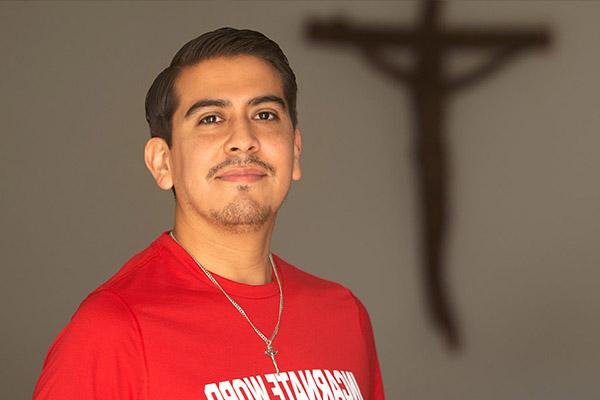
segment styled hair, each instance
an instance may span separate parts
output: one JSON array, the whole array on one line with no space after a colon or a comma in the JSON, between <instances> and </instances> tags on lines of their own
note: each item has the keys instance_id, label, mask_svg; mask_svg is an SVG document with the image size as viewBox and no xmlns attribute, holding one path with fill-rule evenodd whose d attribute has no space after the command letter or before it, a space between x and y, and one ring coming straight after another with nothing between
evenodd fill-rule
<instances>
[{"instance_id":1,"label":"styled hair","mask_svg":"<svg viewBox=\"0 0 600 400\"><path fill-rule=\"evenodd\" d=\"M282 79L284 96L293 127L297 125L296 101L297 87L295 75L285 55L277 43L270 39L260 32L245 29L241 30L225 27L201 35L185 44L176 54L168 67L158 74L147 93L145 103L146 119L149 125L151 137L159 137L164 139L170 148L172 144L172 117L178 106L178 99L175 90L175 82L184 67L196 65L204 60L225 56L250 55L258 57L270 63L279 73Z\"/></svg>"}]
</instances>

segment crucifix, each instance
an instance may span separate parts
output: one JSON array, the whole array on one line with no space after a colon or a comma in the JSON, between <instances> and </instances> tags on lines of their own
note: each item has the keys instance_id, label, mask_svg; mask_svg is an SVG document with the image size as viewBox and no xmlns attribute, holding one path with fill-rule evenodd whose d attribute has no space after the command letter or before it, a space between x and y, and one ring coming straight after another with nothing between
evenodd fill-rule
<instances>
[{"instance_id":1,"label":"crucifix","mask_svg":"<svg viewBox=\"0 0 600 400\"><path fill-rule=\"evenodd\" d=\"M266 355L271 358L277 374L280 372L275 357L277 355L278 351L274 349L273 349L271 341L267 341L267 349L265 352Z\"/></svg>"},{"instance_id":2,"label":"crucifix","mask_svg":"<svg viewBox=\"0 0 600 400\"><path fill-rule=\"evenodd\" d=\"M423 282L428 313L432 323L441 332L450 350L460 348L461 338L454 309L449 300L443 265L448 224L449 176L449 164L444 128L446 103L452 95L479 82L525 50L546 47L550 42L550 36L545 28L445 28L440 25L440 8L443 2L432 0L424 0L419 21L414 28L361 26L339 19L329 22L310 20L307 25L307 37L314 42L354 46L374 67L397 82L404 84L411 93L414 121L414 158L418 180L418 196L421 218L421 261L424 265ZM451 50L491 50L491 56L482 64L458 76L450 76L445 69L445 62ZM408 49L413 57L414 65L408 68L390 60L384 50Z\"/></svg>"}]
</instances>

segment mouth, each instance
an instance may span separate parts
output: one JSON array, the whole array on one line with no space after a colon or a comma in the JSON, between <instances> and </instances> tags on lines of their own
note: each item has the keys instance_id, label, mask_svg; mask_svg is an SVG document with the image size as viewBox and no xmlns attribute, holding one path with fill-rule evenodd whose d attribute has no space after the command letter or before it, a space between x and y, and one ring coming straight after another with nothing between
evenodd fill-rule
<instances>
[{"instance_id":1,"label":"mouth","mask_svg":"<svg viewBox=\"0 0 600 400\"><path fill-rule=\"evenodd\" d=\"M251 168L249 169L236 169L228 171L221 175L217 176L216 180L217 179L229 182L255 182L260 180L267 176L265 173L258 169Z\"/></svg>"},{"instance_id":2,"label":"mouth","mask_svg":"<svg viewBox=\"0 0 600 400\"><path fill-rule=\"evenodd\" d=\"M218 177L217 179L230 182L255 182L265 177L266 175L249 174L239 175L235 175L231 174L233 175L229 175Z\"/></svg>"}]
</instances>

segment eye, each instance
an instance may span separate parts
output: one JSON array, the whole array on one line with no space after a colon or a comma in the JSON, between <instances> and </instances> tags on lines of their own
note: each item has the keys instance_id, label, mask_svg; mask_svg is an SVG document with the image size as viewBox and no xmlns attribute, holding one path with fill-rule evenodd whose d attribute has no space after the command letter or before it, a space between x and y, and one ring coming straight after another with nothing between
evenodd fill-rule
<instances>
[{"instance_id":1,"label":"eye","mask_svg":"<svg viewBox=\"0 0 600 400\"><path fill-rule=\"evenodd\" d=\"M277 113L276 115L275 113L268 111L262 111L258 113L257 112L255 119L262 120L274 120L278 119Z\"/></svg>"},{"instance_id":2,"label":"eye","mask_svg":"<svg viewBox=\"0 0 600 400\"><path fill-rule=\"evenodd\" d=\"M212 124L223 121L222 120L222 118L216 115L208 115L201 119L198 124Z\"/></svg>"}]
</instances>

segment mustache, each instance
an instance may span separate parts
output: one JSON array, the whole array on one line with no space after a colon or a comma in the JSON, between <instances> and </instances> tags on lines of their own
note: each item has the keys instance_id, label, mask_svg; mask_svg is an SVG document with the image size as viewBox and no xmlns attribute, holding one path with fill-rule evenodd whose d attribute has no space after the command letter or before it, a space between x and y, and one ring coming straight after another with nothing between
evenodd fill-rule
<instances>
[{"instance_id":1,"label":"mustache","mask_svg":"<svg viewBox=\"0 0 600 400\"><path fill-rule=\"evenodd\" d=\"M228 159L212 167L209 171L206 177L207 180L215 176L218 172L224 168L232 166L239 167L243 167L253 165L258 166L264 169L274 176L276 172L274 167L268 163L259 159L258 157L252 155L244 159L238 158L234 158Z\"/></svg>"}]
</instances>

